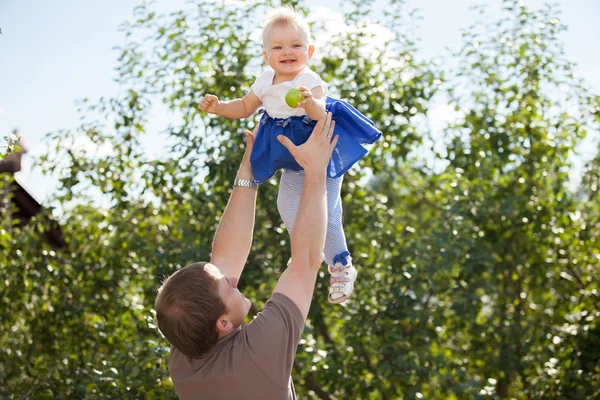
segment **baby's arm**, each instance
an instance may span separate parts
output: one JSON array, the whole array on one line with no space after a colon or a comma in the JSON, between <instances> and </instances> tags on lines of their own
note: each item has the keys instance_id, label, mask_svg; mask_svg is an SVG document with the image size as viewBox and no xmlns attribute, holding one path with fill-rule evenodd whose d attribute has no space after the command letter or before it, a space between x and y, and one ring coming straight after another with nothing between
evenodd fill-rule
<instances>
[{"instance_id":1,"label":"baby's arm","mask_svg":"<svg viewBox=\"0 0 600 400\"><path fill-rule=\"evenodd\" d=\"M319 120L324 118L326 114L325 107L325 94L322 86L317 86L310 90L303 86L298 87L304 99L297 106L304 108L309 118L313 120Z\"/></svg>"},{"instance_id":2,"label":"baby's arm","mask_svg":"<svg viewBox=\"0 0 600 400\"><path fill-rule=\"evenodd\" d=\"M253 114L262 104L260 100L252 90L242 98L229 101L221 101L215 96L211 94L205 95L199 107L202 111L228 118L235 119L245 118Z\"/></svg>"}]
</instances>

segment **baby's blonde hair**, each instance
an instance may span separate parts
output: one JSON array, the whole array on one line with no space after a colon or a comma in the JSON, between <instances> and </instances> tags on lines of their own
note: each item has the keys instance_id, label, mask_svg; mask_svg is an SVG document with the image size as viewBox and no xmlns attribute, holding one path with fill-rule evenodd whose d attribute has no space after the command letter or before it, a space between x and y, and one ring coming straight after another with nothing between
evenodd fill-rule
<instances>
[{"instance_id":1,"label":"baby's blonde hair","mask_svg":"<svg viewBox=\"0 0 600 400\"><path fill-rule=\"evenodd\" d=\"M300 32L307 44L311 44L311 37L310 28L305 19L290 6L280 6L269 11L265 18L262 36L263 47L267 47L265 45L267 37L273 27L279 25L284 25L293 26Z\"/></svg>"}]
</instances>

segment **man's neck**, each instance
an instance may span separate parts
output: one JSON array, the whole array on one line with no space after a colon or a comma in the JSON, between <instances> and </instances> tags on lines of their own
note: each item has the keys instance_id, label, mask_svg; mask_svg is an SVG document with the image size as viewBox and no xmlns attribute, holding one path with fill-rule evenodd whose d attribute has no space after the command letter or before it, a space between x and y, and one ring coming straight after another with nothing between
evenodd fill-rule
<instances>
[{"instance_id":1,"label":"man's neck","mask_svg":"<svg viewBox=\"0 0 600 400\"><path fill-rule=\"evenodd\" d=\"M241 330L241 326L236 327L226 332L220 331L218 333L218 339L220 340L233 334Z\"/></svg>"}]
</instances>

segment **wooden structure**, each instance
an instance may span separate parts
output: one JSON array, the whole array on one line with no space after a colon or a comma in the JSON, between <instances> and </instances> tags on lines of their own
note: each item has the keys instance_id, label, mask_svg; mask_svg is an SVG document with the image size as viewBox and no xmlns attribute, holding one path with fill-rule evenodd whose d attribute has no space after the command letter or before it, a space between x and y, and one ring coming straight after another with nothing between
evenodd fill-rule
<instances>
[{"instance_id":1,"label":"wooden structure","mask_svg":"<svg viewBox=\"0 0 600 400\"><path fill-rule=\"evenodd\" d=\"M40 213L44 209L27 191L14 177L10 182L8 190L13 207L12 217L18 221L17 225L21 226L25 225L30 221L32 217ZM21 170L21 162L22 156L28 149L20 142L21 151L8 154L4 160L0 160L0 173L14 174ZM49 219L47 221L48 226L45 235L49 243L56 248L63 248L67 245L63 237L59 226L57 222ZM13 132L18 136L18 131Z\"/></svg>"}]
</instances>

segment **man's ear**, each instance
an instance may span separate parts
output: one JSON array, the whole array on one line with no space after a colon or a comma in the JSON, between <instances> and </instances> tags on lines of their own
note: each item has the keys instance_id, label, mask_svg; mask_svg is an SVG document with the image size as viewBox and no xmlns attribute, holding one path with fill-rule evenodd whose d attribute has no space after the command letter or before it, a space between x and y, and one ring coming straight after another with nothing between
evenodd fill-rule
<instances>
[{"instance_id":1,"label":"man's ear","mask_svg":"<svg viewBox=\"0 0 600 400\"><path fill-rule=\"evenodd\" d=\"M308 50L308 59L310 60L312 57L315 49L314 45L309 45Z\"/></svg>"},{"instance_id":2,"label":"man's ear","mask_svg":"<svg viewBox=\"0 0 600 400\"><path fill-rule=\"evenodd\" d=\"M220 337L221 334L225 334L229 332L233 329L233 325L224 313L217 321L215 324Z\"/></svg>"}]
</instances>

